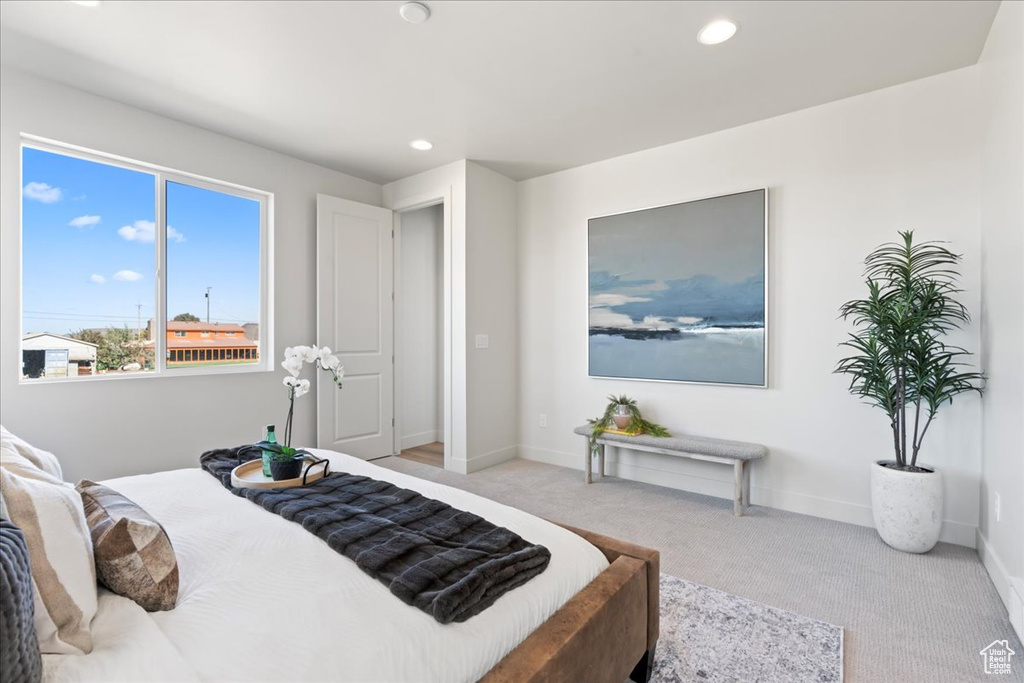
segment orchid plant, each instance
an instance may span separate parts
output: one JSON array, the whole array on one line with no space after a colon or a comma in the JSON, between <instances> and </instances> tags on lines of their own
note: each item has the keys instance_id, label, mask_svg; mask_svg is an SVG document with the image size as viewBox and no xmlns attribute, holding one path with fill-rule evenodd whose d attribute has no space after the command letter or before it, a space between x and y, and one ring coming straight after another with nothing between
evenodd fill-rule
<instances>
[{"instance_id":1,"label":"orchid plant","mask_svg":"<svg viewBox=\"0 0 1024 683\"><path fill-rule=\"evenodd\" d=\"M289 375L283 378L283 384L289 389L289 409L285 425L284 442L280 455L285 458L294 457L298 452L291 447L292 428L295 399L309 393L311 380L299 378L304 365L308 363L324 371L331 373L334 383L341 389L344 369L329 347L306 346L305 345L286 348L281 366Z\"/></svg>"}]
</instances>

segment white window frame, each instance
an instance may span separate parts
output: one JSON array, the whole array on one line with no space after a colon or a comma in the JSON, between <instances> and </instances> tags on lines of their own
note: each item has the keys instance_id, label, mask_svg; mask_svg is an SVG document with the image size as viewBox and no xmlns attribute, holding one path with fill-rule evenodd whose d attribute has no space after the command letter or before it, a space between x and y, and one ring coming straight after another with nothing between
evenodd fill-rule
<instances>
[{"instance_id":1,"label":"white window frame","mask_svg":"<svg viewBox=\"0 0 1024 683\"><path fill-rule=\"evenodd\" d=\"M273 193L56 141L23 133L19 149L20 188L25 182L22 161L25 147L148 174L154 176L155 190L155 234L154 245L155 317L154 371L44 379L25 379L19 374L19 383L32 386L58 383L147 379L196 375L217 375L274 371L273 326L273 262L270 255L273 244L273 220L274 198ZM172 182L240 197L258 202L260 207L259 347L261 356L258 362L241 364L168 368L166 280L166 182ZM19 206L19 258L18 287L19 341L17 349L20 363L24 333L23 296L23 203L23 197Z\"/></svg>"}]
</instances>

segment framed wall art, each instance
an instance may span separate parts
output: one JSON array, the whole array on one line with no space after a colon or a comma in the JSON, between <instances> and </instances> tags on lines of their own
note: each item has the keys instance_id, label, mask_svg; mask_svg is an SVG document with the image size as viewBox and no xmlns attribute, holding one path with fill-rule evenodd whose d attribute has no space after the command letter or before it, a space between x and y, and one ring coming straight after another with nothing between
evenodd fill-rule
<instances>
[{"instance_id":1,"label":"framed wall art","mask_svg":"<svg viewBox=\"0 0 1024 683\"><path fill-rule=\"evenodd\" d=\"M588 226L589 287L589 375L595 377L706 383L758 387L767 387L767 188L589 219Z\"/></svg>"}]
</instances>

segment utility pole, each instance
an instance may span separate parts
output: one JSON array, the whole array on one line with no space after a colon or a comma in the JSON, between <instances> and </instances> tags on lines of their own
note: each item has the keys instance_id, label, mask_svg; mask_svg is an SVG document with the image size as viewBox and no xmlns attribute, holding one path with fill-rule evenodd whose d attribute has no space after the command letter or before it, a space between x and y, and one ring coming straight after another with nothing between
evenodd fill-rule
<instances>
[{"instance_id":1,"label":"utility pole","mask_svg":"<svg viewBox=\"0 0 1024 683\"><path fill-rule=\"evenodd\" d=\"M208 286L206 288L206 295L205 293L207 312L206 321L209 325L210 321L210 292L212 289L212 287Z\"/></svg>"},{"instance_id":2,"label":"utility pole","mask_svg":"<svg viewBox=\"0 0 1024 683\"><path fill-rule=\"evenodd\" d=\"M144 358L141 334L141 311L142 305L139 301L136 306L137 308L137 334L135 346L139 354L137 358L144 367L145 363Z\"/></svg>"}]
</instances>

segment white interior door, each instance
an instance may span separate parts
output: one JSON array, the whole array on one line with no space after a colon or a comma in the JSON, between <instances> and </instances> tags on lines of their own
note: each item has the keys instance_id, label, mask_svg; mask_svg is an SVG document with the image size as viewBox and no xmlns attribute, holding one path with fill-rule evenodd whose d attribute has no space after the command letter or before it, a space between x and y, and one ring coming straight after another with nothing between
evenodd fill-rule
<instances>
[{"instance_id":1,"label":"white interior door","mask_svg":"<svg viewBox=\"0 0 1024 683\"><path fill-rule=\"evenodd\" d=\"M366 459L392 455L394 446L393 251L393 211L325 195L317 195L317 247L318 345L328 345L343 363L345 374L341 390L323 374L318 377L317 446Z\"/></svg>"}]
</instances>

